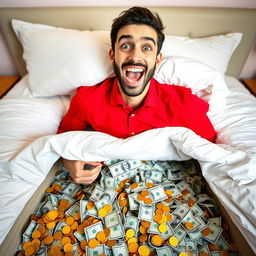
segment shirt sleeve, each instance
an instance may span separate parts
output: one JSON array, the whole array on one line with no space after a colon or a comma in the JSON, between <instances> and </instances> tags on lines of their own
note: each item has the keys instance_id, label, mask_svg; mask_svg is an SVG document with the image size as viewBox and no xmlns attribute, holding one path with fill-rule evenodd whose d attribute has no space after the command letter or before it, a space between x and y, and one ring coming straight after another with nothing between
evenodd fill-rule
<instances>
[{"instance_id":1,"label":"shirt sleeve","mask_svg":"<svg viewBox=\"0 0 256 256\"><path fill-rule=\"evenodd\" d=\"M78 89L77 94L71 99L70 106L68 111L62 120L59 126L57 133L61 133L71 131L78 131L85 130L88 126L88 122L86 121L83 109L83 104L84 99L81 96Z\"/></svg>"},{"instance_id":2,"label":"shirt sleeve","mask_svg":"<svg viewBox=\"0 0 256 256\"><path fill-rule=\"evenodd\" d=\"M186 103L185 114L184 112L186 127L189 128L202 137L212 142L215 142L216 133L214 128L210 120L207 115L207 113L209 109L209 104L191 93L188 94L186 98Z\"/></svg>"}]
</instances>

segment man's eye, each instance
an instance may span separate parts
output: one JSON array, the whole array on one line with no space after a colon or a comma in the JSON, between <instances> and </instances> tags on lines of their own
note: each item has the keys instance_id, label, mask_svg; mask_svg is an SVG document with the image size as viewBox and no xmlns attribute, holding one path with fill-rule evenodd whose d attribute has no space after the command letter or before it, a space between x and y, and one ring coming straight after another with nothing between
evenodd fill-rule
<instances>
[{"instance_id":1,"label":"man's eye","mask_svg":"<svg viewBox=\"0 0 256 256\"><path fill-rule=\"evenodd\" d=\"M148 51L152 51L152 49L151 45L145 45L143 48L143 50Z\"/></svg>"},{"instance_id":2,"label":"man's eye","mask_svg":"<svg viewBox=\"0 0 256 256\"><path fill-rule=\"evenodd\" d=\"M121 49L130 49L132 47L128 44L126 43L121 45Z\"/></svg>"}]
</instances>

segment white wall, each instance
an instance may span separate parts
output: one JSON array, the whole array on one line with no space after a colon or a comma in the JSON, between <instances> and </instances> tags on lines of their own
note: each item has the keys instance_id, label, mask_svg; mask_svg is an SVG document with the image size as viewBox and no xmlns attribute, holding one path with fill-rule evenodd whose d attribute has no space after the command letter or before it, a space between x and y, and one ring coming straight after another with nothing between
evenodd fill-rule
<instances>
[{"instance_id":1,"label":"white wall","mask_svg":"<svg viewBox=\"0 0 256 256\"><path fill-rule=\"evenodd\" d=\"M233 8L249 8L256 9L256 0L129 0L125 1L115 0L0 0L0 7L35 7L58 6L131 6L135 5L152 6L179 6L198 7L196 6L205 7L210 7ZM0 75L13 75L17 74L17 70L14 64L10 55L6 44L0 30ZM256 77L256 42L249 56L247 61L241 74L241 78L249 78Z\"/></svg>"}]
</instances>

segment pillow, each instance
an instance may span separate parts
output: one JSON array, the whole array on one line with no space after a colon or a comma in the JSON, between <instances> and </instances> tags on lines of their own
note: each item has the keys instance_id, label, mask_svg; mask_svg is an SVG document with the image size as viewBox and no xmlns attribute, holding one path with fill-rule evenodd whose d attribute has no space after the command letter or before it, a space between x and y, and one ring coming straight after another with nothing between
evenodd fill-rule
<instances>
[{"instance_id":1,"label":"pillow","mask_svg":"<svg viewBox=\"0 0 256 256\"><path fill-rule=\"evenodd\" d=\"M70 94L79 86L84 85L88 86L97 84L114 73L109 61L108 53L111 46L110 41L109 31L82 31L60 28L44 25L30 23L17 20L12 20L12 26L23 47L24 51L23 57L26 63L28 74L29 85L33 96L50 96ZM238 43L238 39L235 45L232 35L236 38L242 34L228 34L214 37L195 39L186 39L183 37L167 36L163 46L163 57L182 55L184 49L191 59L205 63L217 70L220 70L219 63L224 64L226 67L232 53L231 48L234 49ZM201 60L202 56L195 53L196 47L204 49L205 61ZM224 50L230 53L228 58L223 56ZM218 46L220 49L220 54L216 53ZM216 47L215 52L212 48L213 44ZM215 41L222 42L219 46Z\"/></svg>"},{"instance_id":2,"label":"pillow","mask_svg":"<svg viewBox=\"0 0 256 256\"><path fill-rule=\"evenodd\" d=\"M13 20L12 25L17 36L21 42L24 51L23 56L28 72L29 85L33 96L50 96L70 94L76 88L83 85L94 85L102 81L112 74L112 67L109 62L108 54L110 47L109 31L81 31L68 29L64 29L46 26Z\"/></svg>"},{"instance_id":3,"label":"pillow","mask_svg":"<svg viewBox=\"0 0 256 256\"><path fill-rule=\"evenodd\" d=\"M166 36L165 41L162 48L162 53L164 57L173 56L181 56L190 58L204 63L217 70L220 74L224 76L228 66L229 61L234 51L240 42L242 37L242 33L229 33L229 34L213 36L201 38L195 38L172 36Z\"/></svg>"},{"instance_id":4,"label":"pillow","mask_svg":"<svg viewBox=\"0 0 256 256\"><path fill-rule=\"evenodd\" d=\"M209 66L195 60L183 57L168 57L163 59L158 68L154 76L157 81L161 83L172 84L186 87L191 89L192 93L196 94L196 95L209 103L210 107L210 111L215 114L221 112L224 108L226 104L226 98L229 90L223 78L217 71L213 69Z\"/></svg>"}]
</instances>

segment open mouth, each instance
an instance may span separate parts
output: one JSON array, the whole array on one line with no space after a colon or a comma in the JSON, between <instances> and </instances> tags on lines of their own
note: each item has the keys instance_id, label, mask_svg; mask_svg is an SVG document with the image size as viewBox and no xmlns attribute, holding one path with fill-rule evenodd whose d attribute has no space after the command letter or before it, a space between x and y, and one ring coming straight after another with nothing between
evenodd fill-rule
<instances>
[{"instance_id":1,"label":"open mouth","mask_svg":"<svg viewBox=\"0 0 256 256\"><path fill-rule=\"evenodd\" d=\"M140 67L128 67L124 70L126 79L131 83L134 84L138 83L140 81L144 74L144 68Z\"/></svg>"}]
</instances>

